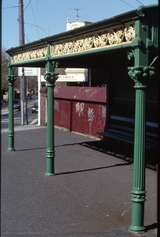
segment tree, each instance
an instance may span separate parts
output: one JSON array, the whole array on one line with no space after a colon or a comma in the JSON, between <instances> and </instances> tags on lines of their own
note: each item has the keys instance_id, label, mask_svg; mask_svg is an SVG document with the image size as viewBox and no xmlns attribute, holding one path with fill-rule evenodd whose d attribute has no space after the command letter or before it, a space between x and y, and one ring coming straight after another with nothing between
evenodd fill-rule
<instances>
[{"instance_id":1,"label":"tree","mask_svg":"<svg viewBox=\"0 0 160 237\"><path fill-rule=\"evenodd\" d=\"M2 91L4 90L6 91L8 87L7 76L7 72L8 66L7 68L8 64L8 58L6 53L4 49L2 51L2 68L1 66L2 74L2 80L1 87Z\"/></svg>"}]
</instances>

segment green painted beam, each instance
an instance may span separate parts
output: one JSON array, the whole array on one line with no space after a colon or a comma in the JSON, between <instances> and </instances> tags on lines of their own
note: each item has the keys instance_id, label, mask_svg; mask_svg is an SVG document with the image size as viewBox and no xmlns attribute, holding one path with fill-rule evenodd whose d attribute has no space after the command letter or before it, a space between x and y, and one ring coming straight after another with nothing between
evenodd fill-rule
<instances>
[{"instance_id":1,"label":"green painted beam","mask_svg":"<svg viewBox=\"0 0 160 237\"><path fill-rule=\"evenodd\" d=\"M18 63L11 63L10 65L14 67L32 67L30 66L35 67L39 67L39 65L44 64L45 64L45 63L47 59L48 58L44 58L42 59L32 60L20 62Z\"/></svg>"},{"instance_id":2,"label":"green painted beam","mask_svg":"<svg viewBox=\"0 0 160 237\"><path fill-rule=\"evenodd\" d=\"M76 57L86 56L94 54L94 55L102 53L105 53L113 50L113 51L117 50L126 49L131 49L131 48L136 46L137 44L136 42L132 42L132 43L117 45L112 46L108 47L94 49L77 53L68 54L60 56L56 56L50 55L49 59L47 58L39 59L35 60L31 60L18 63L14 63L10 65L17 67L26 66L24 65L29 66L29 64L32 64L33 68L35 64L36 68L38 64L42 64L43 62L45 65L46 60L49 60L54 62L56 60L68 59Z\"/></svg>"}]
</instances>

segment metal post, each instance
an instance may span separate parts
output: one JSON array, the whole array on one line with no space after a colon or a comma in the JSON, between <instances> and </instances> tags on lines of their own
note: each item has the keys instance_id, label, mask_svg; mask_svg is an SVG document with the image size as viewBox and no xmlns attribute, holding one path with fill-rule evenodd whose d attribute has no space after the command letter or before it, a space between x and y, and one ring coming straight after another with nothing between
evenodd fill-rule
<instances>
[{"instance_id":1,"label":"metal post","mask_svg":"<svg viewBox=\"0 0 160 237\"><path fill-rule=\"evenodd\" d=\"M132 199L132 219L131 223L130 230L136 232L143 231L145 230L144 223L144 213L145 191L145 92L146 86L139 82L136 82L135 85L136 94L135 109L135 125L134 146L134 153L133 176L133 180Z\"/></svg>"},{"instance_id":2,"label":"metal post","mask_svg":"<svg viewBox=\"0 0 160 237\"><path fill-rule=\"evenodd\" d=\"M26 117L25 115L26 121L27 126L28 124L28 98L27 94L28 90L28 81L26 77L24 75L25 79L24 81L25 85L25 89L24 87L25 91L24 90L25 97L24 95L25 101L25 113Z\"/></svg>"},{"instance_id":3,"label":"metal post","mask_svg":"<svg viewBox=\"0 0 160 237\"><path fill-rule=\"evenodd\" d=\"M134 89L135 87L135 119L134 142L134 146L133 169L133 185L131 194L132 196L131 200L132 202L132 206L131 225L129 228L130 231L137 232L141 232L145 230L144 221L144 214L145 192L145 123L146 125L145 112L146 102L145 102L147 82L150 76L153 75L153 67L148 65L148 49L149 48L145 47L146 43L148 29L147 26L142 25L142 23L138 20L135 25L137 37L137 46L134 51L135 66L129 68L129 75L133 80L135 84Z\"/></svg>"},{"instance_id":4,"label":"metal post","mask_svg":"<svg viewBox=\"0 0 160 237\"><path fill-rule=\"evenodd\" d=\"M45 78L47 82L47 88L48 92L47 101L47 140L46 159L46 170L45 175L48 176L54 175L55 172L54 167L55 150L54 149L54 86L56 77L55 76L54 72L55 68L53 64L53 63L48 60L46 64L46 74Z\"/></svg>"},{"instance_id":5,"label":"metal post","mask_svg":"<svg viewBox=\"0 0 160 237\"><path fill-rule=\"evenodd\" d=\"M40 127L41 124L41 120L40 122L41 115L40 117L41 113L41 91L40 93L41 85L41 68L38 68L38 124Z\"/></svg>"},{"instance_id":6,"label":"metal post","mask_svg":"<svg viewBox=\"0 0 160 237\"><path fill-rule=\"evenodd\" d=\"M13 96L14 92L14 72L12 67L10 66L8 66L8 113L9 111L8 116L8 151L13 151L15 150L14 145L14 115L13 100L14 94Z\"/></svg>"},{"instance_id":7,"label":"metal post","mask_svg":"<svg viewBox=\"0 0 160 237\"><path fill-rule=\"evenodd\" d=\"M24 125L25 124L24 120L25 122L24 117L24 68L22 68L22 75L20 79L20 95L21 109L21 125Z\"/></svg>"}]
</instances>

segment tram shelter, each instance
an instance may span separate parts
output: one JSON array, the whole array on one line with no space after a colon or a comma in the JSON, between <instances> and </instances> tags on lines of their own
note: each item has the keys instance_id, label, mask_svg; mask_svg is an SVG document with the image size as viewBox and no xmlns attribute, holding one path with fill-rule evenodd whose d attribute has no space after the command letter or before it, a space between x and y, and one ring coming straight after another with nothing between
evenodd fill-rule
<instances>
[{"instance_id":1,"label":"tram shelter","mask_svg":"<svg viewBox=\"0 0 160 237\"><path fill-rule=\"evenodd\" d=\"M129 229L134 232L141 232L145 230L144 221L144 206L146 193L145 188L145 158L146 142L147 138L145 129L146 127L146 96L147 88L152 86L152 81L157 80L158 76L158 67L159 63L158 52L159 43L158 34L158 6L149 6L132 11L80 28L52 36L18 47L6 50L10 57L10 62L8 66L9 113L8 140L8 151L15 151L14 140L14 122L13 99L13 91L15 78L13 70L17 67L46 67L45 79L47 83L47 134L46 159L46 170L45 174L48 176L54 175L54 160L55 156L54 147L54 90L55 82L57 78L56 68L71 68L69 67L87 68L99 65L107 69L111 67L115 70L120 65L122 69L123 73L113 80L118 84L124 85L125 93L127 93L127 87L133 87L132 94L128 94L134 101L135 106L134 117L134 141L133 174L133 185L131 193L132 209L132 213L131 224ZM127 78L127 84L124 84L123 77ZM112 80L109 81L110 85L112 85ZM160 128L158 124L157 130Z\"/></svg>"}]
</instances>

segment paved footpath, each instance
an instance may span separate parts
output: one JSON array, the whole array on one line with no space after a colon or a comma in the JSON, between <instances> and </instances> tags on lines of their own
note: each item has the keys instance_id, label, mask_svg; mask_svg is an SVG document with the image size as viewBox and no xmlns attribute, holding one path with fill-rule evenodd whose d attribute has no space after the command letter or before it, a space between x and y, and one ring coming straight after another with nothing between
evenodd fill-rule
<instances>
[{"instance_id":1,"label":"paved footpath","mask_svg":"<svg viewBox=\"0 0 160 237\"><path fill-rule=\"evenodd\" d=\"M46 129L44 128L17 130L15 136L16 152L7 152L6 149L7 134L2 132L2 221L1 237L6 237L74 237L129 237L137 235L128 232L127 229L130 222L130 199L132 166L128 163L120 159L104 153L98 150L90 149L89 144L94 140L86 137L56 129L55 135L56 151L56 158L55 163L56 171L56 175L48 177L44 176L45 164ZM147 196L145 218L145 225L149 227L156 222L156 172L147 169ZM142 235L149 237L157 237L156 228Z\"/></svg>"}]
</instances>

